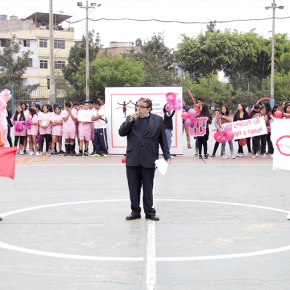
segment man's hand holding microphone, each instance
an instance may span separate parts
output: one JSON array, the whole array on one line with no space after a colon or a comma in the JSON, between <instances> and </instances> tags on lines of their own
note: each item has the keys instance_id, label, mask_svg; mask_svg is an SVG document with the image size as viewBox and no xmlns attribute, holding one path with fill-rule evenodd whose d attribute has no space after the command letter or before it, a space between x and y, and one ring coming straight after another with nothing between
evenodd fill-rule
<instances>
[{"instance_id":1,"label":"man's hand holding microphone","mask_svg":"<svg viewBox=\"0 0 290 290\"><path fill-rule=\"evenodd\" d=\"M130 116L130 122L129 120L130 123L135 121L138 117L139 115L139 111L137 111L137 112L131 115Z\"/></svg>"}]
</instances>

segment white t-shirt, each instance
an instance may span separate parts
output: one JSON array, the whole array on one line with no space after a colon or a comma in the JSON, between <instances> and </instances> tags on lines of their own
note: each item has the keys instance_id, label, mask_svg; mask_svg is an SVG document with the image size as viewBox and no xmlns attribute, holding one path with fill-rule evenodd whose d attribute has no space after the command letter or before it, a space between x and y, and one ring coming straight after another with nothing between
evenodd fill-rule
<instances>
[{"instance_id":1,"label":"white t-shirt","mask_svg":"<svg viewBox=\"0 0 290 290\"><path fill-rule=\"evenodd\" d=\"M100 110L96 110L95 112L95 116L99 115L103 116L101 118L95 121L94 122L94 127L95 129L99 129L106 128L105 116L105 112L103 108L100 108Z\"/></svg>"}]
</instances>

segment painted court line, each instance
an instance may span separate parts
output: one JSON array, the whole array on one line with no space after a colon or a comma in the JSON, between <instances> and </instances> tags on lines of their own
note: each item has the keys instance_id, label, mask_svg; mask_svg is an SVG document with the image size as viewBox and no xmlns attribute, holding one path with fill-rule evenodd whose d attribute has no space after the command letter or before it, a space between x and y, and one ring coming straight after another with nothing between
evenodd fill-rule
<instances>
[{"instance_id":1,"label":"painted court line","mask_svg":"<svg viewBox=\"0 0 290 290\"><path fill-rule=\"evenodd\" d=\"M156 286L156 259L155 238L155 222L151 220L147 220L147 245L146 274L146 290L154 290Z\"/></svg>"}]
</instances>

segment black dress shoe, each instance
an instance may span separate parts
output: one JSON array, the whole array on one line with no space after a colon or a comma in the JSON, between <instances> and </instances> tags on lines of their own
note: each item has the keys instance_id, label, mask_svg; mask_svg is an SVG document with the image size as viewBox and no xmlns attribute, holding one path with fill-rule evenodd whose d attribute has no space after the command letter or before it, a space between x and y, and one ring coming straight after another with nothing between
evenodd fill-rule
<instances>
[{"instance_id":1,"label":"black dress shoe","mask_svg":"<svg viewBox=\"0 0 290 290\"><path fill-rule=\"evenodd\" d=\"M146 215L145 218L148 219L155 221L159 221L159 217L155 215L154 216L150 216Z\"/></svg>"},{"instance_id":2,"label":"black dress shoe","mask_svg":"<svg viewBox=\"0 0 290 290\"><path fill-rule=\"evenodd\" d=\"M130 214L130 215L126 217L126 220L132 220L141 218L141 217L140 213L139 215Z\"/></svg>"},{"instance_id":3,"label":"black dress shoe","mask_svg":"<svg viewBox=\"0 0 290 290\"><path fill-rule=\"evenodd\" d=\"M0 221L2 221L2 217L0 217Z\"/></svg>"}]
</instances>

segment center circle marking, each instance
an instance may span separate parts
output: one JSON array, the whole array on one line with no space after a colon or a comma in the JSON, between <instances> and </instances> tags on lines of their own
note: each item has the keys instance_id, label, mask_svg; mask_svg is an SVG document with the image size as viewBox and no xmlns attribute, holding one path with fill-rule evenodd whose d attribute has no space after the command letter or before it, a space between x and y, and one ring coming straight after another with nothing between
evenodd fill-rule
<instances>
[{"instance_id":1,"label":"center circle marking","mask_svg":"<svg viewBox=\"0 0 290 290\"><path fill-rule=\"evenodd\" d=\"M11 245L0 241L0 248L17 251L19 252L50 257L83 260L111 261L134 261L136 262L145 260L143 257L106 257L96 256L74 255L51 252L35 250ZM288 246L265 250L252 252L224 255L201 256L183 257L156 257L155 261L163 262L170 261L191 261L212 260L247 257L263 255L282 252L290 250L290 244ZM118 202L128 202L128 199L117 199L113 200L96 200L88 201L72 202L52 204L32 207L21 209L0 214L0 216L5 217L16 214L29 211L52 207L80 204L95 203ZM284 210L268 207L254 205L237 203L225 202L213 201L195 200L173 199L154 199L154 201L177 202L185 202L206 203L226 205L238 206L254 208L268 210L289 214L289 212Z\"/></svg>"}]
</instances>

